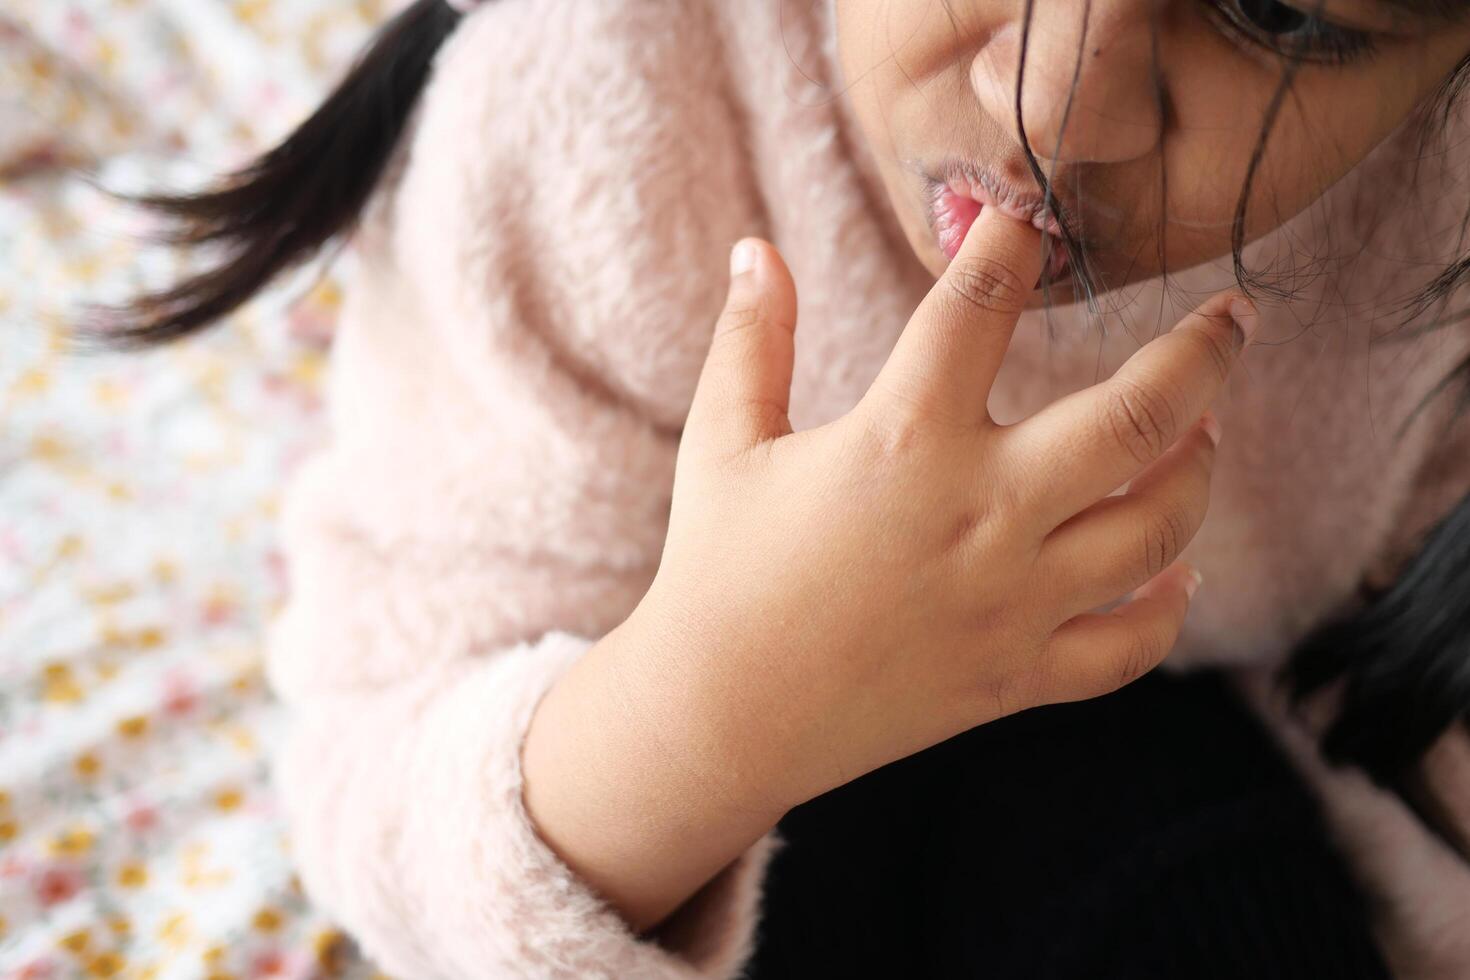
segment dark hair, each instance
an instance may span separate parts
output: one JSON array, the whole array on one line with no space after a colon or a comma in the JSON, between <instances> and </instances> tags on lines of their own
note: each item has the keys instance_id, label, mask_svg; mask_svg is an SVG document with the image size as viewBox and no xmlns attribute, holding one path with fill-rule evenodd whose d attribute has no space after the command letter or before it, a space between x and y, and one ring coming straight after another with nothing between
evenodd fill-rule
<instances>
[{"instance_id":1,"label":"dark hair","mask_svg":"<svg viewBox=\"0 0 1470 980\"><path fill-rule=\"evenodd\" d=\"M351 230L386 169L430 71L434 55L462 17L443 0L417 0L384 25L332 93L295 131L252 163L197 194L116 195L161 213L173 223L161 236L167 243L190 246L219 244L225 252L219 264L166 289L138 297L119 307L94 307L83 332L113 347L136 348L174 340L198 332L237 308L283 272L310 259L329 242Z\"/></svg>"},{"instance_id":2,"label":"dark hair","mask_svg":"<svg viewBox=\"0 0 1470 980\"><path fill-rule=\"evenodd\" d=\"M169 288L107 311L96 331L111 345L136 347L170 341L199 331L239 306L280 273L312 256L330 241L350 231L393 155L436 53L461 16L442 0L418 0L385 26L337 88L296 131L253 163L199 194L132 197L177 222L164 239L182 245L224 244L227 257L217 266ZM1392 588L1368 596L1361 610L1317 628L1293 653L1281 676L1297 701L1341 680L1345 700L1322 745L1329 760L1359 765L1378 783L1399 793L1442 835L1449 834L1417 788L1416 768L1435 739L1470 715L1470 504L1469 494L1423 540L1422 548ZM1278 110L1291 88L1295 65L1288 61L1262 124L1232 222L1232 258L1237 279L1244 290L1277 291L1243 264L1245 216L1258 166ZM1452 265L1403 307L1405 323L1444 301L1470 278L1469 255ZM1062 215L1060 237L1076 290L1095 312L1098 290L1085 249ZM1442 84L1425 116L1430 125L1442 124L1470 79L1468 56ZM1460 410L1470 407L1469 357L1449 372L1420 405L1444 390L1460 388ZM1053 187L1025 136L1018 84L1015 109L1022 147L1033 175L1051 204ZM1448 18L1463 12L1464 2L1397 0L1398 5ZM1019 70L1022 75L1035 0L1026 0ZM1431 329L1470 318L1468 311L1441 317L1418 329ZM1071 104L1070 94L1060 124L1065 127Z\"/></svg>"},{"instance_id":3,"label":"dark hair","mask_svg":"<svg viewBox=\"0 0 1470 980\"><path fill-rule=\"evenodd\" d=\"M1439 735L1470 717L1470 498L1469 494L1426 535L1424 545L1389 588L1369 591L1362 611L1319 627L1297 647L1284 673L1298 701L1340 679L1345 683L1337 713L1321 742L1325 757L1332 762L1357 764L1379 784L1395 791L1440 835L1470 857L1459 829L1442 819L1424 788L1417 765Z\"/></svg>"}]
</instances>

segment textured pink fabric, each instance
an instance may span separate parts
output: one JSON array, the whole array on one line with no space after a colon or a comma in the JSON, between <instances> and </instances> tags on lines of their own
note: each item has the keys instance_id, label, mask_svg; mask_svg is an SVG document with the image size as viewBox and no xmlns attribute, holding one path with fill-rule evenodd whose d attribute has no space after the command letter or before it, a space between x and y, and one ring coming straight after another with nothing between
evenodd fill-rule
<instances>
[{"instance_id":1,"label":"textured pink fabric","mask_svg":"<svg viewBox=\"0 0 1470 980\"><path fill-rule=\"evenodd\" d=\"M782 248L798 282L801 311L790 414L798 430L841 416L864 394L930 280L900 232L835 70L830 1L730 3L721 0L499 0L466 19L441 53L400 169L375 201L359 236L362 270L350 292L328 382L333 444L303 470L289 495L284 530L295 591L269 637L270 678L295 718L278 770L303 883L389 972L406 977L734 977L749 953L773 831L720 876L686 949L640 941L537 837L521 806L518 748L536 701L577 656L631 612L651 581L661 552L678 440L724 291L728 247L742 234L762 234ZM1291 305L1266 311L1264 337L1216 405L1224 427L1209 519L1186 553L1206 578L1172 663L1274 664L1314 622L1350 606L1364 576L1390 574L1420 531L1470 485L1470 452L1439 437L1449 400L1439 399L1399 438L1392 428L1470 344L1465 327L1387 343L1387 323L1342 312L1426 272L1447 247L1431 221L1388 221L1365 247L1343 249L1365 187L1394 188L1379 151L1323 202L1246 253L1257 265L1287 241L1314 240L1332 218L1343 271L1305 283ZM1225 262L1123 290L1133 334L1114 315L1089 325L1076 306L1023 317L990 406L1000 421L1016 420L1108 373L1155 329L1231 278ZM1464 161L1425 159L1420 184L1454 224L1468 192L1447 177ZM1468 900L1450 877L1440 906Z\"/></svg>"}]
</instances>

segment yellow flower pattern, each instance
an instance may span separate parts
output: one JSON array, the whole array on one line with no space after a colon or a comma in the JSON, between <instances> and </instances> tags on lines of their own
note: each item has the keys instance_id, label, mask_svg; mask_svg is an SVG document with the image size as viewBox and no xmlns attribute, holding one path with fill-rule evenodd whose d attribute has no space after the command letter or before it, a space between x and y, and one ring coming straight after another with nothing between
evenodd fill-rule
<instances>
[{"instance_id":1,"label":"yellow flower pattern","mask_svg":"<svg viewBox=\"0 0 1470 980\"><path fill-rule=\"evenodd\" d=\"M288 587L277 537L281 489L295 466L320 445L322 374L352 250L291 276L205 338L148 353L82 355L69 342L71 327L87 302L109 303L175 279L202 260L146 245L153 221L96 190L189 189L268 147L316 105L370 32L408 0L6 0L0 7L0 446L0 835L0 978L168 980L175 978L383 978L334 924L308 903L295 877L267 765L282 722L263 675L260 642Z\"/></svg>"}]
</instances>

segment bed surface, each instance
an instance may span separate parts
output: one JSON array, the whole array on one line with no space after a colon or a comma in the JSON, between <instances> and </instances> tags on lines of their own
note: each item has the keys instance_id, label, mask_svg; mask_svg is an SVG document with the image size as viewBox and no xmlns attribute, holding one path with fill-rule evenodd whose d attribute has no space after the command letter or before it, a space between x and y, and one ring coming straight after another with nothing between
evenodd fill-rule
<instances>
[{"instance_id":1,"label":"bed surface","mask_svg":"<svg viewBox=\"0 0 1470 980\"><path fill-rule=\"evenodd\" d=\"M391 4L367 0L7 0L0 12L0 530L0 977L380 977L299 893L267 776L280 718L263 682L262 630L287 588L275 533L281 490L292 468L321 441L319 383L348 253L327 270L306 269L206 338L147 354L78 354L65 347L65 326L84 300L115 300L144 284L165 282L183 267L167 251L138 249L148 223L77 178L75 167L93 170L108 188L187 188L266 147L311 109Z\"/></svg>"}]
</instances>

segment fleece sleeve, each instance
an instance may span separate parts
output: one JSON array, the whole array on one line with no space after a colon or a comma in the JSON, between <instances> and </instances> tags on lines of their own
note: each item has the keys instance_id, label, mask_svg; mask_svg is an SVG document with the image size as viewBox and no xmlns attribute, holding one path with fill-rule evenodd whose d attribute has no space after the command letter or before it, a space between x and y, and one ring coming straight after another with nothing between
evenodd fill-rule
<instances>
[{"instance_id":1,"label":"fleece sleeve","mask_svg":"<svg viewBox=\"0 0 1470 980\"><path fill-rule=\"evenodd\" d=\"M678 435L570 372L529 333L521 346L466 360L425 329L420 283L374 245L370 227L334 348L328 386L331 443L294 476L281 518L291 593L268 635L269 679L288 709L288 729L275 765L293 856L306 892L349 931L381 968L402 977L725 978L737 975L751 950L764 867L778 841L774 829L723 870L680 915L677 949L638 936L540 839L523 806L520 747L537 701L573 662L636 607L656 571L666 527Z\"/></svg>"},{"instance_id":2,"label":"fleece sleeve","mask_svg":"<svg viewBox=\"0 0 1470 980\"><path fill-rule=\"evenodd\" d=\"M769 834L738 858L698 895L698 921L680 949L639 939L538 837L523 808L517 750L538 697L590 642L584 637L560 631L438 668L411 682L376 694L335 694L298 706L295 727L277 775L288 802L293 849L306 890L346 927L373 960L398 977L721 978L734 976L748 955L760 880L774 837Z\"/></svg>"},{"instance_id":3,"label":"fleece sleeve","mask_svg":"<svg viewBox=\"0 0 1470 980\"><path fill-rule=\"evenodd\" d=\"M330 444L298 473L281 514L291 594L269 637L270 678L290 712L277 778L303 887L395 977L733 978L751 953L765 866L778 840L773 829L724 870L683 910L663 941L637 937L539 838L523 807L519 751L535 704L573 662L632 612L651 584L663 550L679 439L720 306L729 245L762 215L719 57L720 36L705 4L623 2L592 5L535 1L482 4L442 48L400 161L354 238L355 259L328 377Z\"/></svg>"}]
</instances>

